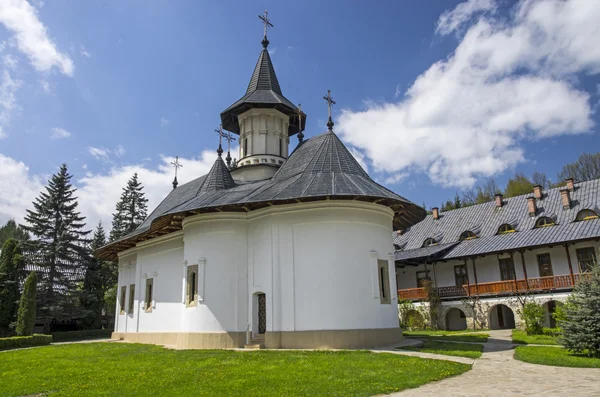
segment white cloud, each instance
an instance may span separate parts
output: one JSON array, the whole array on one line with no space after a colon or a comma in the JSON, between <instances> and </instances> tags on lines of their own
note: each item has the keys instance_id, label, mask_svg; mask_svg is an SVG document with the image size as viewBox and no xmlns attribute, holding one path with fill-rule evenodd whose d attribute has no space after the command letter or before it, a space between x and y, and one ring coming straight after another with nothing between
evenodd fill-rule
<instances>
[{"instance_id":1,"label":"white cloud","mask_svg":"<svg viewBox=\"0 0 600 397\"><path fill-rule=\"evenodd\" d=\"M2 127L0 127L0 139L3 139L7 137L7 135L2 129Z\"/></svg>"},{"instance_id":2,"label":"white cloud","mask_svg":"<svg viewBox=\"0 0 600 397\"><path fill-rule=\"evenodd\" d=\"M49 71L55 66L64 74L70 76L73 74L74 66L72 61L69 56L59 51L54 43L49 36L46 28L43 23L39 20L37 10L25 0L4 0L0 2L0 22L9 30L13 32L18 49L28 57L36 70L41 71Z\"/></svg>"},{"instance_id":3,"label":"white cloud","mask_svg":"<svg viewBox=\"0 0 600 397\"><path fill-rule=\"evenodd\" d=\"M22 84L22 81L12 78L8 70L4 68L0 83L0 139L7 136L3 129L9 125L14 112L19 109L16 103L16 99L15 95L17 91Z\"/></svg>"},{"instance_id":4,"label":"white cloud","mask_svg":"<svg viewBox=\"0 0 600 397\"><path fill-rule=\"evenodd\" d=\"M98 160L106 161L108 162L109 160L110 150L105 148L101 148L93 147L89 146L88 149L89 154L90 154Z\"/></svg>"},{"instance_id":5,"label":"white cloud","mask_svg":"<svg viewBox=\"0 0 600 397\"><path fill-rule=\"evenodd\" d=\"M446 10L439 18L436 28L436 32L442 35L446 35L458 30L461 26L470 21L474 14L495 9L495 0L469 0L459 4L452 10Z\"/></svg>"},{"instance_id":6,"label":"white cloud","mask_svg":"<svg viewBox=\"0 0 600 397\"><path fill-rule=\"evenodd\" d=\"M6 54L3 58L3 62L4 66L8 69L15 70L18 65L18 60L11 54Z\"/></svg>"},{"instance_id":7,"label":"white cloud","mask_svg":"<svg viewBox=\"0 0 600 397\"><path fill-rule=\"evenodd\" d=\"M34 175L30 175L29 168L24 164L4 155L0 154L0 224L4 224L9 219L13 218L18 222L22 223L26 213L26 209L31 207L32 202L42 189L42 181L40 177Z\"/></svg>"},{"instance_id":8,"label":"white cloud","mask_svg":"<svg viewBox=\"0 0 600 397\"><path fill-rule=\"evenodd\" d=\"M40 85L44 91L44 92L49 93L50 93L50 86L49 82L45 80L41 80L40 83Z\"/></svg>"},{"instance_id":9,"label":"white cloud","mask_svg":"<svg viewBox=\"0 0 600 397\"><path fill-rule=\"evenodd\" d=\"M268 50L270 56L276 55L274 54L277 52L277 48L272 48Z\"/></svg>"},{"instance_id":10,"label":"white cloud","mask_svg":"<svg viewBox=\"0 0 600 397\"><path fill-rule=\"evenodd\" d=\"M170 120L166 119L165 117L161 117L160 120L160 127L165 127L169 125L170 124Z\"/></svg>"},{"instance_id":11,"label":"white cloud","mask_svg":"<svg viewBox=\"0 0 600 397\"><path fill-rule=\"evenodd\" d=\"M71 133L68 131L62 128L52 128L51 140L52 139L54 140L67 138L71 136Z\"/></svg>"},{"instance_id":12,"label":"white cloud","mask_svg":"<svg viewBox=\"0 0 600 397\"><path fill-rule=\"evenodd\" d=\"M387 179L407 172L426 172L433 182L446 186L468 187L473 185L478 177L494 175L525 161L523 142L561 135L589 132L593 125L589 93L574 86L574 73L596 74L600 72L600 30L596 27L600 16L600 2L544 0L519 2L508 20L485 16L467 26L455 51L446 59L435 63L415 80L398 102L390 103L366 102L363 110L343 110L337 126L343 139L360 150L371 160L372 166ZM456 9L445 16L455 22L443 22L454 28L469 19L469 12L462 10L459 17L450 17Z\"/></svg>"},{"instance_id":13,"label":"white cloud","mask_svg":"<svg viewBox=\"0 0 600 397\"><path fill-rule=\"evenodd\" d=\"M91 58L92 55L89 53L83 45L81 45L80 48L80 54L85 57L87 58Z\"/></svg>"},{"instance_id":14,"label":"white cloud","mask_svg":"<svg viewBox=\"0 0 600 397\"><path fill-rule=\"evenodd\" d=\"M114 154L118 157L122 157L124 156L126 152L125 148L121 145L119 144L113 151Z\"/></svg>"}]
</instances>

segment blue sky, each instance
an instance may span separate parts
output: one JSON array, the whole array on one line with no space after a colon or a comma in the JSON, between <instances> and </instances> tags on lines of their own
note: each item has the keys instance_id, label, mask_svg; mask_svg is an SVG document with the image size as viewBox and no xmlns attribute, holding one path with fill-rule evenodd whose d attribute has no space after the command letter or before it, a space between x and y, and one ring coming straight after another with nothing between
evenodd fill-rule
<instances>
[{"instance_id":1,"label":"blue sky","mask_svg":"<svg viewBox=\"0 0 600 397\"><path fill-rule=\"evenodd\" d=\"M329 88L338 104L333 108L337 132L377 181L415 202L434 206L491 175L502 185L516 171L544 171L553 179L564 163L573 161L584 151L598 151L599 32L594 27L600 16L600 2L546 0L521 2L482 0L432 2L412 1L351 2L323 1L289 2L108 1L102 2L0 0L0 223L11 217L20 220L45 181L64 162L68 164L79 191L82 210L92 223L100 219L108 222L121 188L134 171L139 172L153 207L169 190L173 171L167 166L174 156L182 158L181 182L203 175L214 161L220 112L243 95L261 48L262 27L257 15L267 8L275 28L269 31L271 56L284 94L308 114L306 137L324 132L327 110L322 97Z\"/></svg>"}]
</instances>

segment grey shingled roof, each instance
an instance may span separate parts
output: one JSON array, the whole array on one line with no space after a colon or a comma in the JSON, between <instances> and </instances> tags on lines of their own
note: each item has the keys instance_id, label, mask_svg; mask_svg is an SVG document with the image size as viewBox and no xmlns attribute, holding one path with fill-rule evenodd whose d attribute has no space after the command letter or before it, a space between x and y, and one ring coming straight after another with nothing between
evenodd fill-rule
<instances>
[{"instance_id":1,"label":"grey shingled roof","mask_svg":"<svg viewBox=\"0 0 600 397\"><path fill-rule=\"evenodd\" d=\"M449 250L459 242L453 242L455 243L450 243L414 249L397 251L394 254L395 261L411 262L416 260L425 261L440 257Z\"/></svg>"},{"instance_id":2,"label":"grey shingled roof","mask_svg":"<svg viewBox=\"0 0 600 397\"><path fill-rule=\"evenodd\" d=\"M296 115L298 111L297 107L283 95L268 51L265 47L261 52L248 86L245 95L234 103L221 113L221 117L223 128L234 133L239 134L239 125L236 116L253 107L272 107L290 116L296 116L291 118L288 134L292 135L298 132L299 128Z\"/></svg>"},{"instance_id":3,"label":"grey shingled roof","mask_svg":"<svg viewBox=\"0 0 600 397\"><path fill-rule=\"evenodd\" d=\"M373 181L335 134L331 131L309 139L301 143L271 179L247 183L242 182L234 183L219 157L208 175L198 178L175 189L166 197L137 230L117 241L117 243L131 239L150 230L153 223L163 216L185 213L189 211L209 209L246 207L253 204L287 202L294 199L337 197L359 198L391 207L396 213L397 223L405 226L418 222L426 215L423 209ZM114 244L114 242L99 250L101 251Z\"/></svg>"},{"instance_id":4,"label":"grey shingled roof","mask_svg":"<svg viewBox=\"0 0 600 397\"><path fill-rule=\"evenodd\" d=\"M505 199L502 208L496 208L495 202L491 202L449 211L441 212L437 221L430 214L422 221L412 226L401 234L394 236L394 243L410 253L404 259L417 258L422 256L419 251L426 238L434 238L440 245L459 241L460 234L468 230L474 232L478 238L461 242L443 255L443 259L457 258L516 249L588 239L600 236L600 220L596 219L587 221L575 222L577 213L584 209L590 209L600 214L600 179L576 183L574 191L570 192L571 202L571 209L563 210L560 191L564 187L549 189L543 192L543 198L536 201L537 211L533 218L528 214L527 198L534 194L523 195ZM541 228L535 228L536 221L542 217L551 217L557 225ZM497 235L498 228L505 223L511 224L516 229L515 233Z\"/></svg>"}]
</instances>

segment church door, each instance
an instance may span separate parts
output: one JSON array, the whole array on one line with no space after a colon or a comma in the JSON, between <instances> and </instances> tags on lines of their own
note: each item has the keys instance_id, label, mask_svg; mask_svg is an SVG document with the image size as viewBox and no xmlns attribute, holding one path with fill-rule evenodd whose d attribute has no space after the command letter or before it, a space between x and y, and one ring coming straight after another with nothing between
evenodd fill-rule
<instances>
[{"instance_id":1,"label":"church door","mask_svg":"<svg viewBox=\"0 0 600 397\"><path fill-rule=\"evenodd\" d=\"M258 294L257 299L258 297L258 334L265 334L266 330L266 295L264 294Z\"/></svg>"}]
</instances>

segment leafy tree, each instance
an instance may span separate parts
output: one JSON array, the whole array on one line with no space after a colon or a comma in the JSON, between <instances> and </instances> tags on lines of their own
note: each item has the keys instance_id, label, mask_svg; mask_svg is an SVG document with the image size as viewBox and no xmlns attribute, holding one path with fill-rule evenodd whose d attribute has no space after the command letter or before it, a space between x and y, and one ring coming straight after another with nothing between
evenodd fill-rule
<instances>
[{"instance_id":1,"label":"leafy tree","mask_svg":"<svg viewBox=\"0 0 600 397\"><path fill-rule=\"evenodd\" d=\"M509 179L504 193L505 197L513 197L526 194L533 192L533 184L524 174L520 173L516 173L514 177Z\"/></svg>"},{"instance_id":2,"label":"leafy tree","mask_svg":"<svg viewBox=\"0 0 600 397\"><path fill-rule=\"evenodd\" d=\"M554 186L551 180L547 177L545 173L537 172L537 171L533 173L532 178L531 180L534 185L539 185L544 189L548 189Z\"/></svg>"},{"instance_id":3,"label":"leafy tree","mask_svg":"<svg viewBox=\"0 0 600 397\"><path fill-rule=\"evenodd\" d=\"M23 262L20 248L16 240L10 239L4 243L0 257L0 334L8 335L10 332L10 327L16 319L18 309L19 293L19 287L23 266Z\"/></svg>"},{"instance_id":4,"label":"leafy tree","mask_svg":"<svg viewBox=\"0 0 600 397\"><path fill-rule=\"evenodd\" d=\"M463 205L462 201L458 193L459 192L456 192L454 200L454 208L457 209L462 207Z\"/></svg>"},{"instance_id":5,"label":"leafy tree","mask_svg":"<svg viewBox=\"0 0 600 397\"><path fill-rule=\"evenodd\" d=\"M582 181L600 178L600 152L594 154L582 153L576 162L564 165L561 171L558 175L558 180L563 181L568 178L573 178L577 181Z\"/></svg>"},{"instance_id":6,"label":"leafy tree","mask_svg":"<svg viewBox=\"0 0 600 397\"><path fill-rule=\"evenodd\" d=\"M9 239L14 239L18 241L27 241L30 237L28 232L21 226L16 223L14 219L10 219L4 226L0 227L0 247Z\"/></svg>"},{"instance_id":7,"label":"leafy tree","mask_svg":"<svg viewBox=\"0 0 600 397\"><path fill-rule=\"evenodd\" d=\"M28 224L24 227L33 235L32 248L36 254L36 264L42 269L41 273L43 277L40 284L39 303L39 308L44 321L44 331L49 332L52 318L71 318L75 316L76 304L75 293L89 255L87 236L90 232L85 230L85 219L77 210L78 204L75 195L76 189L72 187L70 180L73 176L68 173L67 167L64 163L58 172L52 176L44 190L33 203L33 210L27 210L26 220Z\"/></svg>"},{"instance_id":8,"label":"leafy tree","mask_svg":"<svg viewBox=\"0 0 600 397\"><path fill-rule=\"evenodd\" d=\"M35 272L31 272L27 278L24 284L23 292L20 299L16 329L17 336L28 336L33 334L36 318L36 306L37 284L37 276Z\"/></svg>"},{"instance_id":9,"label":"leafy tree","mask_svg":"<svg viewBox=\"0 0 600 397\"><path fill-rule=\"evenodd\" d=\"M86 329L97 329L101 327L101 317L104 304L104 293L105 291L103 261L90 255L85 273L80 299L80 303L84 311L84 318L83 322ZM95 231L90 246L92 252L106 244L106 237L101 221Z\"/></svg>"},{"instance_id":10,"label":"leafy tree","mask_svg":"<svg viewBox=\"0 0 600 397\"><path fill-rule=\"evenodd\" d=\"M562 314L563 318L559 322L559 327L562 328L562 336L561 340L565 347L572 352L578 354L585 354L595 357L600 357L600 266L596 265L592 267L591 272L586 274L575 286L572 293L568 299Z\"/></svg>"},{"instance_id":11,"label":"leafy tree","mask_svg":"<svg viewBox=\"0 0 600 397\"><path fill-rule=\"evenodd\" d=\"M535 302L529 302L524 305L522 312L522 318L524 319L526 332L529 335L537 335L543 333L544 309L541 305Z\"/></svg>"},{"instance_id":12,"label":"leafy tree","mask_svg":"<svg viewBox=\"0 0 600 397\"><path fill-rule=\"evenodd\" d=\"M116 205L116 209L113 215L112 228L110 235L110 241L114 241L132 232L140 225L141 225L147 216L147 199L144 194L143 189L143 185L139 182L137 173L135 173L132 178L128 181L127 185L123 190L122 195Z\"/></svg>"}]
</instances>

